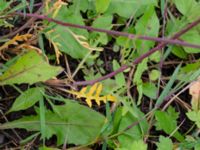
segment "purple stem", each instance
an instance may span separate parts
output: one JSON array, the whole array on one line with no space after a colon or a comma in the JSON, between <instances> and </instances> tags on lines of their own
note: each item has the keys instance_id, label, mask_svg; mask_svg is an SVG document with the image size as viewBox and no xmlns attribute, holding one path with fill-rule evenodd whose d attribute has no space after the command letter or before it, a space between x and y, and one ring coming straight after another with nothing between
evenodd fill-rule
<instances>
[{"instance_id":1,"label":"purple stem","mask_svg":"<svg viewBox=\"0 0 200 150\"><path fill-rule=\"evenodd\" d=\"M126 65L123 65L123 66L116 70L106 75L101 77L94 80L84 81L78 81L73 84L76 85L91 85L97 82L99 82L106 79L110 78L121 72L122 72L131 66ZM141 62L141 61L149 56L155 52L159 50L163 50L161 49L168 43L164 42L162 43L161 43L155 47L150 50L146 53L135 59L132 63L132 65L135 65ZM184 28L180 31L175 34L171 39L175 39L179 37L200 23L200 17L199 19L193 22Z\"/></svg>"},{"instance_id":2,"label":"purple stem","mask_svg":"<svg viewBox=\"0 0 200 150\"><path fill-rule=\"evenodd\" d=\"M171 44L180 45L188 47L200 49L200 45L193 44L178 40L167 39L167 38L152 37L141 35L137 35L124 32L115 31L113 30L109 30L97 28L95 28L88 26L81 25L69 23L60 21L49 17L44 15L34 14L32 14L28 13L24 14L20 12L16 12L13 14L26 17L31 17L39 19L46 20L50 22L53 22L60 25L70 27L83 29L91 31L101 32L106 33L110 35L121 36L127 37L131 39L138 39L150 41L163 42L168 43L166 44Z\"/></svg>"},{"instance_id":3,"label":"purple stem","mask_svg":"<svg viewBox=\"0 0 200 150\"><path fill-rule=\"evenodd\" d=\"M196 48L200 49L200 45L197 45L184 42L179 40L174 40L176 39L188 31L192 28L200 23L200 18L193 22L177 33L169 39L163 38L150 37L141 35L136 35L128 33L110 30L95 28L88 26L79 25L70 23L63 22L43 15L33 14L28 14L28 13L24 15L24 14L19 12L15 12L14 14L26 17L31 17L39 19L46 20L50 22L53 22L63 26L66 26L76 28L85 29L90 31L103 32L111 35L122 36L129 37L127 38L133 39L133 38L151 41L163 42L158 45L150 50L146 53L135 59L132 63L132 65L135 65L141 62L141 61L149 56L155 52L162 49L165 45L170 44L175 44L189 47ZM118 69L106 75L101 77L94 80L86 81L79 81L74 83L74 85L91 85L97 82L110 78L123 71L130 67L131 66L125 65L123 65Z\"/></svg>"}]
</instances>

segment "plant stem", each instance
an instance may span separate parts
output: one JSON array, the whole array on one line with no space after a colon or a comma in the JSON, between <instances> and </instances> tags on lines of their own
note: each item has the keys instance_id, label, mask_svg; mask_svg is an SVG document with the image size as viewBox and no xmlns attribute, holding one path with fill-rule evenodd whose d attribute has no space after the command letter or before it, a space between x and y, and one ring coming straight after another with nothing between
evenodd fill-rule
<instances>
[{"instance_id":1,"label":"plant stem","mask_svg":"<svg viewBox=\"0 0 200 150\"><path fill-rule=\"evenodd\" d=\"M162 49L162 48L168 44L173 44L190 47L200 49L200 45L197 45L189 43L183 42L185 41L175 40L185 33L200 23L200 18L190 24L177 33L169 39L165 38L150 37L141 35L137 35L124 32L115 31L111 30L107 30L103 29L95 28L88 26L79 25L70 23L63 22L49 17L44 15L34 14L32 14L28 13L24 15L24 14L20 12L16 12L13 14L26 17L31 17L44 20L48 20L47 21L56 23L60 25L70 27L83 29L91 31L102 32L106 33L110 35L121 36L127 37L131 39L136 38L134 39L138 39L150 41L162 42L150 50L146 53L135 59L132 63L132 65L135 65L139 63L144 59L148 57L155 52ZM79 81L74 83L74 85L91 85L95 83L112 77L121 72L122 72L130 67L129 65L123 65L118 69L106 75L101 77L94 80L86 81Z\"/></svg>"},{"instance_id":2,"label":"plant stem","mask_svg":"<svg viewBox=\"0 0 200 150\"><path fill-rule=\"evenodd\" d=\"M116 70L106 75L101 77L94 80L86 81L78 81L73 84L76 85L91 85L97 82L99 82L106 79L110 78L121 72L122 72L131 66L126 65L123 65L123 66ZM132 65L135 65L141 62L141 61L149 56L155 52L162 49L162 48L168 43L165 42L161 43L155 47L150 50L146 53L135 59L132 63ZM184 28L180 31L175 34L171 39L175 39L179 37L200 23L200 17L199 19L193 22Z\"/></svg>"},{"instance_id":3,"label":"plant stem","mask_svg":"<svg viewBox=\"0 0 200 150\"><path fill-rule=\"evenodd\" d=\"M131 39L138 39L150 41L160 42L164 42L168 44L172 44L184 46L193 48L197 48L200 49L200 45L193 44L178 40L170 39L166 38L152 37L141 35L137 35L124 32L116 31L112 30L108 30L104 29L96 28L88 26L81 25L69 23L60 21L49 17L44 15L34 14L28 13L24 14L20 12L15 12L13 14L25 17L31 17L39 19L46 20L50 22L53 22L60 25L70 27L83 29L91 31L101 32L106 33L110 35L121 36L127 37ZM199 23L200 21L200 17L198 21Z\"/></svg>"}]
</instances>

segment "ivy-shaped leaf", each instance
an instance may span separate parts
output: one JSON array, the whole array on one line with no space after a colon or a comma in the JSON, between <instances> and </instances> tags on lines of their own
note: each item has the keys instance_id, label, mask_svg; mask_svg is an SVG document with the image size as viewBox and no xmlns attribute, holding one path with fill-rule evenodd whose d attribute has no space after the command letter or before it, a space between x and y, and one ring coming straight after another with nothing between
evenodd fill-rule
<instances>
[{"instance_id":1,"label":"ivy-shaped leaf","mask_svg":"<svg viewBox=\"0 0 200 150\"><path fill-rule=\"evenodd\" d=\"M88 93L87 91L88 87L85 87L83 88L79 91L68 91L67 89L67 92L73 94L74 96L75 94L77 98L86 98L86 100L85 100L89 107L92 107L92 100L94 100L97 104L99 107L100 105L101 100L102 102L106 103L107 101L116 102L117 98L111 95L100 96L101 92L102 92L103 86L101 83L96 83L89 89Z\"/></svg>"},{"instance_id":2,"label":"ivy-shaped leaf","mask_svg":"<svg viewBox=\"0 0 200 150\"><path fill-rule=\"evenodd\" d=\"M16 61L16 63L11 66L5 71L3 75L0 76L0 85L13 84L17 84L26 83L31 84L42 81L45 81L59 74L62 70L62 68L49 65L44 59L42 55L38 54L36 51L32 50L30 50L22 56Z\"/></svg>"}]
</instances>

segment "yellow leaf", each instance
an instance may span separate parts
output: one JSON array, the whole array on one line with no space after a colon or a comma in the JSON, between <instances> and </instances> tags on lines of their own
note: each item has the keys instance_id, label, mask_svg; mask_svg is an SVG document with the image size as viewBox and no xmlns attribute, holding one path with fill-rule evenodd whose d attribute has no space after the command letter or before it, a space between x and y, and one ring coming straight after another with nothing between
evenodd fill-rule
<instances>
[{"instance_id":1,"label":"yellow leaf","mask_svg":"<svg viewBox=\"0 0 200 150\"><path fill-rule=\"evenodd\" d=\"M24 44L19 44L18 42L26 41L34 35L30 34L25 34L23 35L17 35L8 41L6 42L1 46L0 47L0 57L5 60L7 60L7 59L4 55L4 53L8 48L10 45L16 45L14 46L19 45L19 46ZM18 51L14 49L13 51L12 49L12 52L16 53L14 52ZM11 50L9 51L11 52Z\"/></svg>"},{"instance_id":2,"label":"yellow leaf","mask_svg":"<svg viewBox=\"0 0 200 150\"><path fill-rule=\"evenodd\" d=\"M18 45L18 42L16 41L26 41L33 36L31 35L33 34L25 34L23 35L17 35L12 39L11 39L7 42L3 44L0 48L0 52L1 51L8 48L8 46L13 45Z\"/></svg>"},{"instance_id":3,"label":"yellow leaf","mask_svg":"<svg viewBox=\"0 0 200 150\"><path fill-rule=\"evenodd\" d=\"M100 97L99 96L103 88L102 84L99 84L99 85L96 90L96 96L95 94L96 100L96 102L99 107L100 105Z\"/></svg>"},{"instance_id":4,"label":"yellow leaf","mask_svg":"<svg viewBox=\"0 0 200 150\"><path fill-rule=\"evenodd\" d=\"M91 47L90 45L87 41L86 42L87 38L81 35L78 35L74 33L70 30L68 30L70 33L76 40L79 44L88 49L92 51L102 51L103 49L104 48Z\"/></svg>"},{"instance_id":5,"label":"yellow leaf","mask_svg":"<svg viewBox=\"0 0 200 150\"><path fill-rule=\"evenodd\" d=\"M62 54L59 49L58 46L59 48L59 43L55 42L51 41L53 42L51 42L54 48L55 53L56 57L56 61L59 65L60 62L59 59Z\"/></svg>"},{"instance_id":6,"label":"yellow leaf","mask_svg":"<svg viewBox=\"0 0 200 150\"><path fill-rule=\"evenodd\" d=\"M92 100L93 100L98 104L96 105L100 106L101 101L105 103L108 101L112 102L116 102L117 101L116 97L115 97L111 95L100 96L101 93L103 89L103 85L100 83L95 83L91 88L90 86L88 93L87 91L88 87L86 87L82 88L79 92L77 91L72 91L64 90L67 92L74 95L78 98L85 98L85 100L89 107L92 107Z\"/></svg>"}]
</instances>

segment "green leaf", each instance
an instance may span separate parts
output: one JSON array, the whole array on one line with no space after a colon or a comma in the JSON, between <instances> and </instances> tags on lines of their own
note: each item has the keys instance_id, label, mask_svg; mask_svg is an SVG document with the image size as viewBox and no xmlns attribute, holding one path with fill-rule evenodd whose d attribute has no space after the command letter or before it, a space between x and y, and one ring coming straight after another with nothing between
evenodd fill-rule
<instances>
[{"instance_id":1,"label":"green leaf","mask_svg":"<svg viewBox=\"0 0 200 150\"><path fill-rule=\"evenodd\" d=\"M44 146L45 145L46 129L45 131L46 126L45 121L46 123L45 116L46 118L45 113L45 106L43 96L39 101L39 111L40 125L41 138Z\"/></svg>"},{"instance_id":2,"label":"green leaf","mask_svg":"<svg viewBox=\"0 0 200 150\"><path fill-rule=\"evenodd\" d=\"M86 11L89 7L88 8L89 4L89 1L87 0L73 0L73 2L72 0L73 4L70 8L72 11L73 9L74 14L79 14L80 12L81 11L86 12Z\"/></svg>"},{"instance_id":3,"label":"green leaf","mask_svg":"<svg viewBox=\"0 0 200 150\"><path fill-rule=\"evenodd\" d=\"M137 140L139 141L134 141L132 144L130 149L133 150L135 149L140 150L147 150L147 144L144 143L143 140Z\"/></svg>"},{"instance_id":4,"label":"green leaf","mask_svg":"<svg viewBox=\"0 0 200 150\"><path fill-rule=\"evenodd\" d=\"M85 30L80 29L76 28L65 27L54 23L50 23L48 27L48 30L44 32L46 36L50 42L55 44L59 50L69 55L74 58L78 59L79 58L84 58L85 56L89 51L89 49L85 48L82 44L81 46L81 42L87 42L88 32ZM64 20L66 22L82 25L84 25L83 19L80 14L80 12L77 14L73 13L73 11L68 10L67 7L62 7L56 17L56 19L60 20ZM80 37L81 35L81 39Z\"/></svg>"},{"instance_id":5,"label":"green leaf","mask_svg":"<svg viewBox=\"0 0 200 150\"><path fill-rule=\"evenodd\" d=\"M113 17L110 15L102 15L104 16L100 16L96 19L94 21L92 25L92 27L97 28L110 30L112 27L112 21ZM90 35L90 39L89 37L90 43L92 43L92 45L96 46L100 43L105 45L106 44L108 43L108 35L105 33L96 32L92 32Z\"/></svg>"},{"instance_id":6,"label":"green leaf","mask_svg":"<svg viewBox=\"0 0 200 150\"><path fill-rule=\"evenodd\" d=\"M200 148L200 143L196 144L196 145L194 150L199 150Z\"/></svg>"},{"instance_id":7,"label":"green leaf","mask_svg":"<svg viewBox=\"0 0 200 150\"><path fill-rule=\"evenodd\" d=\"M0 13L1 13L7 8L8 8L11 2L8 2L4 0L0 0L0 5L1 3L0 8Z\"/></svg>"},{"instance_id":8,"label":"green leaf","mask_svg":"<svg viewBox=\"0 0 200 150\"><path fill-rule=\"evenodd\" d=\"M151 81L155 81L160 77L161 73L159 70L154 69L150 71L152 72L149 73L149 77Z\"/></svg>"},{"instance_id":9,"label":"green leaf","mask_svg":"<svg viewBox=\"0 0 200 150\"><path fill-rule=\"evenodd\" d=\"M162 103L167 95L170 93L172 86L174 83L176 79L179 72L179 70L181 66L180 64L175 70L172 75L170 79L162 92L158 99L157 99L155 107L158 107L161 103L162 105Z\"/></svg>"},{"instance_id":10,"label":"green leaf","mask_svg":"<svg viewBox=\"0 0 200 150\"><path fill-rule=\"evenodd\" d=\"M145 35L155 37L159 36L158 35L160 25L159 24L159 20L154 9L155 9L154 7L150 5L146 10L144 14L137 22L135 26L137 36L138 35ZM140 40L136 40L136 46L139 54L143 54L149 50L150 48L154 46L155 42L149 41Z\"/></svg>"},{"instance_id":11,"label":"green leaf","mask_svg":"<svg viewBox=\"0 0 200 150\"><path fill-rule=\"evenodd\" d=\"M31 88L22 93L14 102L12 106L8 112L10 113L11 112L15 111L24 110L32 106L41 99L43 98L42 92L44 92L44 90L45 89L41 88L35 87L37 88Z\"/></svg>"},{"instance_id":12,"label":"green leaf","mask_svg":"<svg viewBox=\"0 0 200 150\"><path fill-rule=\"evenodd\" d=\"M178 10L184 15L186 15L188 12L189 14L189 12L193 6L193 4L195 0L174 0L174 2Z\"/></svg>"},{"instance_id":13,"label":"green leaf","mask_svg":"<svg viewBox=\"0 0 200 150\"><path fill-rule=\"evenodd\" d=\"M96 18L92 24L93 27L103 29L107 29L107 30L111 29L112 25L112 21L113 17L110 15L101 15L103 16L99 16L97 19Z\"/></svg>"},{"instance_id":14,"label":"green leaf","mask_svg":"<svg viewBox=\"0 0 200 150\"><path fill-rule=\"evenodd\" d=\"M118 148L115 150L147 150L147 144L144 143L143 140L136 140L132 142L133 143L125 147Z\"/></svg>"},{"instance_id":15,"label":"green leaf","mask_svg":"<svg viewBox=\"0 0 200 150\"><path fill-rule=\"evenodd\" d=\"M120 73L115 76L116 84L118 84L119 87L125 86L126 84L125 78L123 73ZM119 68L120 68L120 66L116 60L113 60L113 69L116 70Z\"/></svg>"},{"instance_id":16,"label":"green leaf","mask_svg":"<svg viewBox=\"0 0 200 150\"><path fill-rule=\"evenodd\" d=\"M197 140L191 135L187 135L185 139L181 144L180 142L180 148L184 150L190 150L195 149L193 148L197 146L195 145L199 145L200 141L200 140L198 137ZM199 150L198 148L197 150Z\"/></svg>"},{"instance_id":17,"label":"green leaf","mask_svg":"<svg viewBox=\"0 0 200 150\"><path fill-rule=\"evenodd\" d=\"M177 46L173 46L172 49L172 53L176 56L180 58L185 59L187 58L187 54L182 47Z\"/></svg>"},{"instance_id":18,"label":"green leaf","mask_svg":"<svg viewBox=\"0 0 200 150\"><path fill-rule=\"evenodd\" d=\"M29 136L24 139L20 140L20 144L23 145L24 145L36 138L38 136L39 136L40 133L38 132L35 133Z\"/></svg>"},{"instance_id":19,"label":"green leaf","mask_svg":"<svg viewBox=\"0 0 200 150\"><path fill-rule=\"evenodd\" d=\"M129 39L131 38L125 37L120 36L116 38L116 43L120 46L124 47L125 48L133 48L135 46L134 43L134 38L133 40ZM131 33L135 34L135 29L132 27L128 27L124 29L123 32ZM130 55L130 52L128 52L128 55ZM127 49L122 50L124 51ZM123 52L121 53L126 53L124 52Z\"/></svg>"},{"instance_id":20,"label":"green leaf","mask_svg":"<svg viewBox=\"0 0 200 150\"><path fill-rule=\"evenodd\" d=\"M42 146L44 147L40 147L39 150L61 150L61 149L50 147Z\"/></svg>"},{"instance_id":21,"label":"green leaf","mask_svg":"<svg viewBox=\"0 0 200 150\"><path fill-rule=\"evenodd\" d=\"M124 114L122 114L121 120L119 126L118 132L120 132L122 131L129 126L135 122L139 121L140 123L134 126L128 130L124 132L123 133L122 135L118 136L118 139L120 143L120 147L126 148L130 148L130 146L133 142L134 140L138 140L142 139L145 135L148 129L148 124L146 119L145 118L142 120L140 119L144 117L144 114L139 110L135 107L135 112L136 110L138 114L138 118L134 117L132 113L128 112L127 112ZM125 106L124 109L126 110ZM123 111L121 112L123 113Z\"/></svg>"},{"instance_id":22,"label":"green leaf","mask_svg":"<svg viewBox=\"0 0 200 150\"><path fill-rule=\"evenodd\" d=\"M42 81L45 81L59 74L62 70L62 68L49 65L40 54L33 50L30 50L22 56L12 65L5 71L3 75L0 76L0 85L11 84L16 84L27 83L31 84Z\"/></svg>"},{"instance_id":23,"label":"green leaf","mask_svg":"<svg viewBox=\"0 0 200 150\"><path fill-rule=\"evenodd\" d=\"M149 56L149 58L150 60L158 63L159 61L160 63L161 56L161 52L159 51L157 51L155 52Z\"/></svg>"},{"instance_id":24,"label":"green leaf","mask_svg":"<svg viewBox=\"0 0 200 150\"><path fill-rule=\"evenodd\" d=\"M159 139L159 143L155 144L157 145L157 150L173 150L173 144L171 140L171 139L166 137L160 136Z\"/></svg>"},{"instance_id":25,"label":"green leaf","mask_svg":"<svg viewBox=\"0 0 200 150\"><path fill-rule=\"evenodd\" d=\"M200 75L200 60L198 60L194 63L188 64L180 69L180 71L178 75L178 80L186 82L192 82L197 79Z\"/></svg>"},{"instance_id":26,"label":"green leaf","mask_svg":"<svg viewBox=\"0 0 200 150\"><path fill-rule=\"evenodd\" d=\"M169 36L177 32L178 31L179 31L186 26L189 22L183 18L181 19L175 19L170 21L170 19L167 23L167 30L168 36ZM198 44L200 41L200 36L198 27L194 28L190 30L180 37L180 39L193 44ZM186 54L184 53L181 54L181 50L182 51L179 47L178 50L174 45L172 51L175 55L177 55L182 57L188 53L200 53L200 50L198 49L186 47L183 47L183 48L186 53Z\"/></svg>"},{"instance_id":27,"label":"green leaf","mask_svg":"<svg viewBox=\"0 0 200 150\"><path fill-rule=\"evenodd\" d=\"M96 0L95 3L97 13L104 13L108 8L111 0Z\"/></svg>"},{"instance_id":28,"label":"green leaf","mask_svg":"<svg viewBox=\"0 0 200 150\"><path fill-rule=\"evenodd\" d=\"M142 79L141 78L144 71L148 69L147 62L148 62L148 58L146 58L138 65L134 75L133 82L134 83L137 85L137 90L139 94L138 100L137 104L139 105L141 103L141 99L143 94Z\"/></svg>"},{"instance_id":29,"label":"green leaf","mask_svg":"<svg viewBox=\"0 0 200 150\"><path fill-rule=\"evenodd\" d=\"M187 17L187 19L191 22L197 19L199 15L200 3L200 2L196 2L195 0L174 0L174 2L177 8L183 15Z\"/></svg>"},{"instance_id":30,"label":"green leaf","mask_svg":"<svg viewBox=\"0 0 200 150\"><path fill-rule=\"evenodd\" d=\"M182 36L181 35L181 39L183 39L183 40L193 44L197 44L200 43L200 36L199 31L195 30L191 30L189 31ZM187 47L183 47L185 51L185 52L190 53L200 53L200 49L191 48Z\"/></svg>"},{"instance_id":31,"label":"green leaf","mask_svg":"<svg viewBox=\"0 0 200 150\"><path fill-rule=\"evenodd\" d=\"M57 25L56 25L53 32L47 33L45 34L48 39L53 43L55 43L60 51L65 53L69 55L74 58L84 58L84 57L89 51L89 50L85 48L77 41L73 35L75 35L71 30L65 27L64 27Z\"/></svg>"},{"instance_id":32,"label":"green leaf","mask_svg":"<svg viewBox=\"0 0 200 150\"><path fill-rule=\"evenodd\" d=\"M164 112L159 110L155 111L155 115L156 121L157 121L155 125L157 130L162 130L168 134L170 134L176 130L177 126L177 121L176 121L178 117L178 114L173 107L169 107L167 111L168 112ZM177 140L182 141L184 140L184 138L177 130L173 135Z\"/></svg>"},{"instance_id":33,"label":"green leaf","mask_svg":"<svg viewBox=\"0 0 200 150\"><path fill-rule=\"evenodd\" d=\"M190 111L186 114L191 121L194 121L198 128L200 128L200 110L196 111Z\"/></svg>"},{"instance_id":34,"label":"green leaf","mask_svg":"<svg viewBox=\"0 0 200 150\"><path fill-rule=\"evenodd\" d=\"M190 64L186 64L186 66L182 67L180 70L180 74L184 74L198 70L200 67L200 59L195 62Z\"/></svg>"},{"instance_id":35,"label":"green leaf","mask_svg":"<svg viewBox=\"0 0 200 150\"><path fill-rule=\"evenodd\" d=\"M103 126L105 122L105 117L99 113L85 106L83 106L71 100L66 99L66 103L65 105L55 106L62 116L59 115L49 110L46 110L45 115L46 120L45 121L45 135L47 139L51 138L55 134L57 138L57 144L60 145L67 141L69 145L70 144L87 144L97 139ZM24 117L20 119L0 125L0 129L4 129L17 128L25 129L29 131L40 131L40 117L38 113L37 115Z\"/></svg>"},{"instance_id":36,"label":"green leaf","mask_svg":"<svg viewBox=\"0 0 200 150\"><path fill-rule=\"evenodd\" d=\"M117 13L120 16L127 18L132 17L130 16L135 16L136 13L141 9L145 9L146 6L151 5L157 5L157 0L139 0L141 1L135 0L124 0L126 1L119 0L121 1L117 0L111 0L108 10L105 12L109 14L113 14ZM139 13L138 15L140 15Z\"/></svg>"},{"instance_id":37,"label":"green leaf","mask_svg":"<svg viewBox=\"0 0 200 150\"><path fill-rule=\"evenodd\" d=\"M175 18L172 19L167 21L166 31L167 35L166 33L167 36L171 36L178 31L179 31L183 28L188 24L188 20L187 22L183 17L183 19Z\"/></svg>"},{"instance_id":38,"label":"green leaf","mask_svg":"<svg viewBox=\"0 0 200 150\"><path fill-rule=\"evenodd\" d=\"M155 84L148 82L147 83L143 83L142 87L143 91L143 94L152 99L156 99L157 95L157 90L158 90L156 86L155 85Z\"/></svg>"},{"instance_id":39,"label":"green leaf","mask_svg":"<svg viewBox=\"0 0 200 150\"><path fill-rule=\"evenodd\" d=\"M137 85L137 89L138 93L139 97L138 95L137 105L140 105L141 103L142 98L143 94L143 88L142 83L138 84Z\"/></svg>"},{"instance_id":40,"label":"green leaf","mask_svg":"<svg viewBox=\"0 0 200 150\"><path fill-rule=\"evenodd\" d=\"M142 82L141 79L143 72L148 69L148 68L147 64L148 60L146 57L137 67L134 77L133 82L137 84L140 84Z\"/></svg>"}]
</instances>

